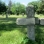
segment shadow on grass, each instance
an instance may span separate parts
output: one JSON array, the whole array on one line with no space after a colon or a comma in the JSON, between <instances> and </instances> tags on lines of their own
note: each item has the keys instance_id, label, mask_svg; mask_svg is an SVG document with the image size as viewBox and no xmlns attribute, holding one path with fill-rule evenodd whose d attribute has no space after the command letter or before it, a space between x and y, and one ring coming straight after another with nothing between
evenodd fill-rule
<instances>
[{"instance_id":1,"label":"shadow on grass","mask_svg":"<svg viewBox=\"0 0 44 44\"><path fill-rule=\"evenodd\" d=\"M5 31L9 30L7 31L11 30L16 27L16 24L14 23L6 23L10 21L11 21L15 22L16 18L14 20L12 19L1 18L0 21L0 30L7 30Z\"/></svg>"},{"instance_id":2,"label":"shadow on grass","mask_svg":"<svg viewBox=\"0 0 44 44\"><path fill-rule=\"evenodd\" d=\"M22 40L21 44L39 44L35 41L30 40L28 37L27 37L25 37L23 41Z\"/></svg>"},{"instance_id":3,"label":"shadow on grass","mask_svg":"<svg viewBox=\"0 0 44 44\"><path fill-rule=\"evenodd\" d=\"M5 31L13 30L15 28L22 28L22 29L26 27L24 26L20 26L15 24L17 23L13 23L9 24L0 24L0 30L7 30Z\"/></svg>"},{"instance_id":4,"label":"shadow on grass","mask_svg":"<svg viewBox=\"0 0 44 44\"><path fill-rule=\"evenodd\" d=\"M16 19L18 18L12 18L4 19L6 18L2 19L4 18L0 19L0 35L0 37L2 32L1 31L9 31L16 30L20 31L20 32L25 34L25 27L27 26L20 26L16 24ZM10 23L10 21L11 21L11 22ZM9 22L9 23L8 24L8 22Z\"/></svg>"},{"instance_id":5,"label":"shadow on grass","mask_svg":"<svg viewBox=\"0 0 44 44\"><path fill-rule=\"evenodd\" d=\"M16 20L17 18L8 18L7 20L6 18L3 19L4 18L0 19L0 30L6 30L6 31L10 31L16 28L21 28L21 30L20 30L22 32L23 29L27 26L20 26L16 24ZM9 21L10 23L8 23ZM10 21L12 21L10 22ZM12 23L11 23L12 22Z\"/></svg>"},{"instance_id":6,"label":"shadow on grass","mask_svg":"<svg viewBox=\"0 0 44 44\"><path fill-rule=\"evenodd\" d=\"M35 33L36 31L36 42L38 42L38 44L42 44L42 43L44 39L44 34L43 36L44 32L43 33L44 29L44 26L38 25L36 27Z\"/></svg>"}]
</instances>

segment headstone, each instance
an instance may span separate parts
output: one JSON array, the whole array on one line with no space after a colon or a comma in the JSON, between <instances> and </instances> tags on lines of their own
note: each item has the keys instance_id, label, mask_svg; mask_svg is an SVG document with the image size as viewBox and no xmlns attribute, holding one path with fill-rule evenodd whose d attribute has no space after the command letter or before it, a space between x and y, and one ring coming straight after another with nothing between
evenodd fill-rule
<instances>
[{"instance_id":1,"label":"headstone","mask_svg":"<svg viewBox=\"0 0 44 44\"><path fill-rule=\"evenodd\" d=\"M28 38L35 41L35 28L34 24L32 25L28 25L27 28L27 34ZM32 5L31 5L27 7L26 10L27 18L34 18L35 14L34 10L34 6Z\"/></svg>"},{"instance_id":2,"label":"headstone","mask_svg":"<svg viewBox=\"0 0 44 44\"><path fill-rule=\"evenodd\" d=\"M35 42L35 29L34 24L35 26L35 21L34 14L35 14L34 10L34 6L30 5L32 6L28 6L26 9L27 18L18 18L16 22L18 25L27 25L27 36L30 40L34 40Z\"/></svg>"},{"instance_id":3,"label":"headstone","mask_svg":"<svg viewBox=\"0 0 44 44\"><path fill-rule=\"evenodd\" d=\"M24 13L22 13L22 16L24 16Z\"/></svg>"},{"instance_id":4,"label":"headstone","mask_svg":"<svg viewBox=\"0 0 44 44\"><path fill-rule=\"evenodd\" d=\"M40 25L44 25L44 18L41 18L40 21Z\"/></svg>"}]
</instances>

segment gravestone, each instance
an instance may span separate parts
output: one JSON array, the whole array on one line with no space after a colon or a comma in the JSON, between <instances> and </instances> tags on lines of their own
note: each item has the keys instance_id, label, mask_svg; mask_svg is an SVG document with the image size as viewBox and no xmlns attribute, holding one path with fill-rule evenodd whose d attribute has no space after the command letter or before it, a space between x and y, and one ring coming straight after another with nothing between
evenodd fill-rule
<instances>
[{"instance_id":1,"label":"gravestone","mask_svg":"<svg viewBox=\"0 0 44 44\"><path fill-rule=\"evenodd\" d=\"M30 25L29 24L27 25L27 35L29 39L34 40L35 41L35 27L34 24L30 24ZM26 8L26 14L27 14L27 18L34 18L35 15L35 12L34 12L34 6L33 5L31 5ZM34 21L34 22L36 22ZM35 20L35 19L34 20Z\"/></svg>"},{"instance_id":2,"label":"gravestone","mask_svg":"<svg viewBox=\"0 0 44 44\"><path fill-rule=\"evenodd\" d=\"M34 24L35 26L35 21L34 14L35 14L34 10L34 6L31 5L27 7L26 10L27 18L18 18L16 22L18 26L19 25L27 25L27 37L30 39L35 41L35 29Z\"/></svg>"},{"instance_id":3,"label":"gravestone","mask_svg":"<svg viewBox=\"0 0 44 44\"><path fill-rule=\"evenodd\" d=\"M19 18L16 20L16 24L19 25L27 25L27 37L30 39L35 41L35 24L38 25L43 25L44 27L44 18L40 19L36 17L35 19L34 15L35 17L34 6L31 5L27 7L26 10L27 18Z\"/></svg>"},{"instance_id":4,"label":"gravestone","mask_svg":"<svg viewBox=\"0 0 44 44\"><path fill-rule=\"evenodd\" d=\"M40 25L44 25L44 18L41 18L40 21Z\"/></svg>"}]
</instances>

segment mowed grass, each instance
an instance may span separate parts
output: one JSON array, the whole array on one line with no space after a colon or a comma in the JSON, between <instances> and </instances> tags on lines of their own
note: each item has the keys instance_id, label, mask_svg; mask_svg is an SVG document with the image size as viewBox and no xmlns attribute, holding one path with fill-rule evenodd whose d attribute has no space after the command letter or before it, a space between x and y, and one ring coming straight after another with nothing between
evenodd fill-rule
<instances>
[{"instance_id":1,"label":"mowed grass","mask_svg":"<svg viewBox=\"0 0 44 44\"><path fill-rule=\"evenodd\" d=\"M6 20L5 16L0 16L0 44L41 44L39 43L44 44L44 26L35 25L37 26L35 26L36 38L36 42L32 43L31 41L29 42L27 37L26 39L27 35L27 30L26 26L18 26L16 23L16 19L19 18L23 18L27 16L18 15L20 16L13 15L15 16L12 15L7 17L10 17L7 19Z\"/></svg>"},{"instance_id":2,"label":"mowed grass","mask_svg":"<svg viewBox=\"0 0 44 44\"><path fill-rule=\"evenodd\" d=\"M22 16L23 15L8 15L9 18L21 18L26 17L26 15ZM6 15L2 15L4 16L0 15L0 18L6 18Z\"/></svg>"},{"instance_id":3,"label":"mowed grass","mask_svg":"<svg viewBox=\"0 0 44 44\"><path fill-rule=\"evenodd\" d=\"M16 18L17 20L16 16L15 19L13 15L13 18L11 18L9 17L8 19L4 18L6 16L3 17L2 15L0 18L0 44L21 44L23 40L26 36L26 33L25 35L26 32L25 33L26 28L27 27L23 26L25 27L16 25Z\"/></svg>"},{"instance_id":4,"label":"mowed grass","mask_svg":"<svg viewBox=\"0 0 44 44\"><path fill-rule=\"evenodd\" d=\"M38 15L36 13L35 17L42 18L44 18L44 14L43 16L42 14Z\"/></svg>"},{"instance_id":5,"label":"mowed grass","mask_svg":"<svg viewBox=\"0 0 44 44\"><path fill-rule=\"evenodd\" d=\"M24 37L26 36L17 29L16 30L10 31L5 31L3 32L2 30L0 38L0 44L21 44L21 42L22 42Z\"/></svg>"},{"instance_id":6,"label":"mowed grass","mask_svg":"<svg viewBox=\"0 0 44 44\"><path fill-rule=\"evenodd\" d=\"M26 15L22 16L24 15L8 15L8 18L26 18L28 16ZM40 15L35 14L35 17L42 18L44 18L44 15L40 14ZM4 16L0 15L0 18L6 18L6 15L2 15Z\"/></svg>"}]
</instances>

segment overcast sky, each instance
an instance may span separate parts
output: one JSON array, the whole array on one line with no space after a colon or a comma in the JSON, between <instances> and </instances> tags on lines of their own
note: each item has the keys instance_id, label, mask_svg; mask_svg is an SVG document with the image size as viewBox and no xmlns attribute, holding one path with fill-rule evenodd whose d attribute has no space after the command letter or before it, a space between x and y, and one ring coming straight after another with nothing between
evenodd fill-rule
<instances>
[{"instance_id":1,"label":"overcast sky","mask_svg":"<svg viewBox=\"0 0 44 44\"><path fill-rule=\"evenodd\" d=\"M19 2L25 5L26 5L30 2L34 1L38 1L36 0L10 0L13 2ZM4 2L7 4L8 4L9 0L1 0Z\"/></svg>"}]
</instances>

